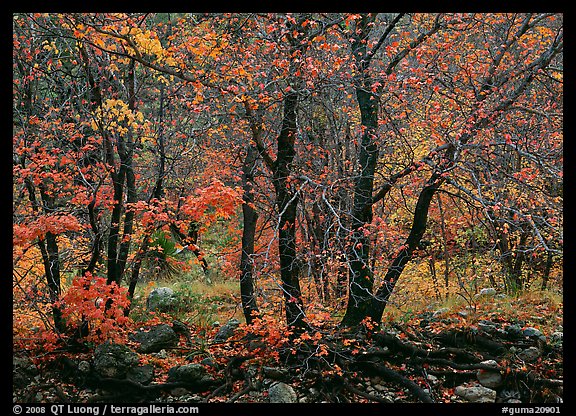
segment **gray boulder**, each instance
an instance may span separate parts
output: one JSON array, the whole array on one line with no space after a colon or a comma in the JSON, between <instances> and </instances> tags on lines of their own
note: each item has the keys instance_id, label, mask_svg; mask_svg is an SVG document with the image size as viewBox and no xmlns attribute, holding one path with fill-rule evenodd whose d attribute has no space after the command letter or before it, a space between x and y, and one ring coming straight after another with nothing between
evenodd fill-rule
<instances>
[{"instance_id":1,"label":"gray boulder","mask_svg":"<svg viewBox=\"0 0 576 416\"><path fill-rule=\"evenodd\" d=\"M213 377L209 374L204 366L200 364L193 363L185 365L173 367L169 370L168 375L168 381L173 382L183 382L197 384L201 384L210 383L214 381Z\"/></svg>"},{"instance_id":2,"label":"gray boulder","mask_svg":"<svg viewBox=\"0 0 576 416\"><path fill-rule=\"evenodd\" d=\"M454 392L456 395L461 397L467 401L473 403L494 403L496 399L496 391L492 389L479 385L474 386L457 386Z\"/></svg>"},{"instance_id":3,"label":"gray boulder","mask_svg":"<svg viewBox=\"0 0 576 416\"><path fill-rule=\"evenodd\" d=\"M527 362L531 362L535 361L539 358L541 354L539 349L536 347L530 347L518 353L518 357L522 360Z\"/></svg>"},{"instance_id":4,"label":"gray boulder","mask_svg":"<svg viewBox=\"0 0 576 416\"><path fill-rule=\"evenodd\" d=\"M129 369L138 365L139 361L138 355L127 347L127 345L110 343L107 342L96 347L94 354L94 370L102 377L124 379Z\"/></svg>"},{"instance_id":5,"label":"gray boulder","mask_svg":"<svg viewBox=\"0 0 576 416\"><path fill-rule=\"evenodd\" d=\"M523 333L522 329L519 325L515 324L513 324L506 327L505 330L507 334L510 338L520 338L524 336Z\"/></svg>"},{"instance_id":6,"label":"gray boulder","mask_svg":"<svg viewBox=\"0 0 576 416\"><path fill-rule=\"evenodd\" d=\"M563 332L558 331L551 334L550 339L551 344L556 345L562 345L563 341Z\"/></svg>"},{"instance_id":7,"label":"gray boulder","mask_svg":"<svg viewBox=\"0 0 576 416\"><path fill-rule=\"evenodd\" d=\"M140 330L130 335L130 339L140 343L137 351L141 353L155 353L161 351L162 349L176 347L179 341L179 337L169 324L160 324L150 328L147 330Z\"/></svg>"},{"instance_id":8,"label":"gray boulder","mask_svg":"<svg viewBox=\"0 0 576 416\"><path fill-rule=\"evenodd\" d=\"M131 367L127 372L126 379L145 385L151 383L154 377L154 367L150 365L143 365L145 366Z\"/></svg>"},{"instance_id":9,"label":"gray boulder","mask_svg":"<svg viewBox=\"0 0 576 416\"><path fill-rule=\"evenodd\" d=\"M432 314L432 318L437 318L449 312L449 309L445 307L437 310Z\"/></svg>"},{"instance_id":10,"label":"gray boulder","mask_svg":"<svg viewBox=\"0 0 576 416\"><path fill-rule=\"evenodd\" d=\"M270 403L297 403L297 394L291 386L281 382L277 382L272 384L268 390L268 397Z\"/></svg>"},{"instance_id":11,"label":"gray boulder","mask_svg":"<svg viewBox=\"0 0 576 416\"><path fill-rule=\"evenodd\" d=\"M492 296L496 294L497 292L495 288L490 287L488 288L484 288L480 290L479 295L484 296Z\"/></svg>"},{"instance_id":12,"label":"gray boulder","mask_svg":"<svg viewBox=\"0 0 576 416\"><path fill-rule=\"evenodd\" d=\"M225 325L221 326L214 339L214 343L222 343L226 341L231 337L232 337L240 322L237 318L231 318Z\"/></svg>"},{"instance_id":13,"label":"gray boulder","mask_svg":"<svg viewBox=\"0 0 576 416\"><path fill-rule=\"evenodd\" d=\"M524 328L522 331L523 336L528 337L539 337L543 335L541 331L533 327L526 327L528 328Z\"/></svg>"},{"instance_id":14,"label":"gray boulder","mask_svg":"<svg viewBox=\"0 0 576 416\"><path fill-rule=\"evenodd\" d=\"M20 388L28 386L34 377L39 373L38 370L34 364L29 358L25 357L21 357L13 356L13 385Z\"/></svg>"},{"instance_id":15,"label":"gray boulder","mask_svg":"<svg viewBox=\"0 0 576 416\"><path fill-rule=\"evenodd\" d=\"M159 287L152 290L148 296L146 304L149 311L156 311L165 312L173 309L177 302L177 298L174 291L168 287Z\"/></svg>"},{"instance_id":16,"label":"gray boulder","mask_svg":"<svg viewBox=\"0 0 576 416\"><path fill-rule=\"evenodd\" d=\"M481 365L482 364L496 367L492 370L481 369L477 371L477 376L478 380L482 386L493 389L498 387L502 384L503 378L499 370L495 369L498 365L496 361L492 360L482 361Z\"/></svg>"}]
</instances>

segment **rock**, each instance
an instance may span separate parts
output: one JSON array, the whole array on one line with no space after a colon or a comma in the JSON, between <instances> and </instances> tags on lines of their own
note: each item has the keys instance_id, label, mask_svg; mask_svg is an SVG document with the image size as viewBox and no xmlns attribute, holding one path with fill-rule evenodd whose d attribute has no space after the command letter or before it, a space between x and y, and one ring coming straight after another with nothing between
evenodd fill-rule
<instances>
[{"instance_id":1,"label":"rock","mask_svg":"<svg viewBox=\"0 0 576 416\"><path fill-rule=\"evenodd\" d=\"M151 383L154 377L154 367L150 365L141 366L130 368L127 372L126 379L145 385Z\"/></svg>"},{"instance_id":2,"label":"rock","mask_svg":"<svg viewBox=\"0 0 576 416\"><path fill-rule=\"evenodd\" d=\"M501 294L497 294L493 297L496 299L504 299L508 297L509 296L503 293L499 293Z\"/></svg>"},{"instance_id":3,"label":"rock","mask_svg":"<svg viewBox=\"0 0 576 416\"><path fill-rule=\"evenodd\" d=\"M127 347L126 345L107 342L96 347L94 354L94 370L101 376L107 378L115 378L124 379L129 369L138 365L139 361L138 355Z\"/></svg>"},{"instance_id":4,"label":"rock","mask_svg":"<svg viewBox=\"0 0 576 416\"><path fill-rule=\"evenodd\" d=\"M301 398L297 401L300 403L308 403L308 398L304 396L304 397Z\"/></svg>"},{"instance_id":5,"label":"rock","mask_svg":"<svg viewBox=\"0 0 576 416\"><path fill-rule=\"evenodd\" d=\"M499 370L495 369L494 371L483 369L477 370L477 376L478 380L482 386L493 389L498 387L502 384L503 378ZM486 365L497 367L498 365L496 361L492 360L482 361L481 364Z\"/></svg>"},{"instance_id":6,"label":"rock","mask_svg":"<svg viewBox=\"0 0 576 416\"><path fill-rule=\"evenodd\" d=\"M170 325L166 324L160 324L150 328L147 330L141 330L131 334L130 339L139 342L140 345L137 349L138 352L143 353L149 353L158 352L163 349L177 346L179 340L179 336L174 331Z\"/></svg>"},{"instance_id":7,"label":"rock","mask_svg":"<svg viewBox=\"0 0 576 416\"><path fill-rule=\"evenodd\" d=\"M492 389L479 385L474 386L457 386L454 392L458 396L464 399L469 402L476 403L494 403L496 399L496 391Z\"/></svg>"},{"instance_id":8,"label":"rock","mask_svg":"<svg viewBox=\"0 0 576 416\"><path fill-rule=\"evenodd\" d=\"M168 357L167 353L165 349L163 349L156 353L155 353L150 354L156 357L156 358L165 359Z\"/></svg>"},{"instance_id":9,"label":"rock","mask_svg":"<svg viewBox=\"0 0 576 416\"><path fill-rule=\"evenodd\" d=\"M180 366L172 367L168 372L168 381L173 382L178 382L178 381L197 384L201 384L210 383L214 380L211 375L207 373L205 367L200 364L193 363Z\"/></svg>"},{"instance_id":10,"label":"rock","mask_svg":"<svg viewBox=\"0 0 576 416\"><path fill-rule=\"evenodd\" d=\"M181 387L177 387L170 390L170 394L171 396L180 397L188 394L188 390L185 388Z\"/></svg>"},{"instance_id":11,"label":"rock","mask_svg":"<svg viewBox=\"0 0 576 416\"><path fill-rule=\"evenodd\" d=\"M524 361L531 362L536 361L540 356L540 350L536 347L530 347L522 351L517 354L520 359Z\"/></svg>"},{"instance_id":12,"label":"rock","mask_svg":"<svg viewBox=\"0 0 576 416\"><path fill-rule=\"evenodd\" d=\"M557 344L561 345L563 342L563 332L557 331L550 335L550 340L551 344Z\"/></svg>"},{"instance_id":13,"label":"rock","mask_svg":"<svg viewBox=\"0 0 576 416\"><path fill-rule=\"evenodd\" d=\"M274 367L264 366L263 365L262 370L264 376L274 379L282 379L287 377L288 375L287 371L284 369Z\"/></svg>"},{"instance_id":14,"label":"rock","mask_svg":"<svg viewBox=\"0 0 576 416\"><path fill-rule=\"evenodd\" d=\"M78 370L82 373L88 373L90 370L90 363L86 361L80 361L78 365Z\"/></svg>"},{"instance_id":15,"label":"rock","mask_svg":"<svg viewBox=\"0 0 576 416\"><path fill-rule=\"evenodd\" d=\"M28 386L34 377L34 376L38 375L38 370L32 361L26 357L19 357L13 356L13 386L21 388Z\"/></svg>"},{"instance_id":16,"label":"rock","mask_svg":"<svg viewBox=\"0 0 576 416\"><path fill-rule=\"evenodd\" d=\"M427 379L433 386L439 383L438 377L435 376L431 374L427 374L426 377Z\"/></svg>"},{"instance_id":17,"label":"rock","mask_svg":"<svg viewBox=\"0 0 576 416\"><path fill-rule=\"evenodd\" d=\"M528 328L524 328L522 331L523 336L528 337L539 337L543 335L542 332L537 329L533 327L526 327Z\"/></svg>"},{"instance_id":18,"label":"rock","mask_svg":"<svg viewBox=\"0 0 576 416\"><path fill-rule=\"evenodd\" d=\"M384 385L380 384L375 384L374 387L375 390L379 392L383 392L387 390L387 389Z\"/></svg>"},{"instance_id":19,"label":"rock","mask_svg":"<svg viewBox=\"0 0 576 416\"><path fill-rule=\"evenodd\" d=\"M277 382L272 384L268 390L268 397L270 403L297 403L297 396L295 391L291 386L281 382Z\"/></svg>"},{"instance_id":20,"label":"rock","mask_svg":"<svg viewBox=\"0 0 576 416\"><path fill-rule=\"evenodd\" d=\"M146 303L148 311L158 311L165 312L173 309L177 302L177 298L174 291L168 287L159 287L152 290L148 296Z\"/></svg>"},{"instance_id":21,"label":"rock","mask_svg":"<svg viewBox=\"0 0 576 416\"><path fill-rule=\"evenodd\" d=\"M496 332L497 328L497 324L491 321L487 320L479 320L477 326L482 330L487 333L492 333Z\"/></svg>"},{"instance_id":22,"label":"rock","mask_svg":"<svg viewBox=\"0 0 576 416\"><path fill-rule=\"evenodd\" d=\"M462 310L457 313L457 314L462 317L465 318L469 315L469 312L464 310Z\"/></svg>"},{"instance_id":23,"label":"rock","mask_svg":"<svg viewBox=\"0 0 576 416\"><path fill-rule=\"evenodd\" d=\"M447 308L442 308L437 310L432 314L432 318L436 318L448 312L450 310Z\"/></svg>"},{"instance_id":24,"label":"rock","mask_svg":"<svg viewBox=\"0 0 576 416\"><path fill-rule=\"evenodd\" d=\"M487 288L484 288L480 290L479 294L482 296L492 296L496 294L497 292L495 288L491 287Z\"/></svg>"},{"instance_id":25,"label":"rock","mask_svg":"<svg viewBox=\"0 0 576 416\"><path fill-rule=\"evenodd\" d=\"M393 403L395 402L395 398L393 394L389 393L385 395L384 394L383 399L384 399L389 403Z\"/></svg>"},{"instance_id":26,"label":"rock","mask_svg":"<svg viewBox=\"0 0 576 416\"><path fill-rule=\"evenodd\" d=\"M517 403L521 402L521 394L519 391L512 389L504 389L499 392L499 402L510 403Z\"/></svg>"},{"instance_id":27,"label":"rock","mask_svg":"<svg viewBox=\"0 0 576 416\"><path fill-rule=\"evenodd\" d=\"M523 333L522 329L519 325L513 324L506 327L505 330L510 338L519 338L523 337Z\"/></svg>"},{"instance_id":28,"label":"rock","mask_svg":"<svg viewBox=\"0 0 576 416\"><path fill-rule=\"evenodd\" d=\"M201 360L200 364L205 365L203 366L211 367L217 369L218 367L218 366L211 358L207 357L202 360Z\"/></svg>"},{"instance_id":29,"label":"rock","mask_svg":"<svg viewBox=\"0 0 576 416\"><path fill-rule=\"evenodd\" d=\"M235 318L232 318L224 325L220 328L214 339L214 343L220 343L224 342L230 338L234 333L234 332L240 323L240 321Z\"/></svg>"}]
</instances>

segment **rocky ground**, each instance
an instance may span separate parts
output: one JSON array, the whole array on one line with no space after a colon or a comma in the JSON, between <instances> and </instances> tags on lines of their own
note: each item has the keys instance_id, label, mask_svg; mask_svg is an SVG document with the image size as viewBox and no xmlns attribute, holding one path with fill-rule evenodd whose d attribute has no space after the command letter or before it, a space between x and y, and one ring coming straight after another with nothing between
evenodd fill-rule
<instances>
[{"instance_id":1,"label":"rocky ground","mask_svg":"<svg viewBox=\"0 0 576 416\"><path fill-rule=\"evenodd\" d=\"M306 337L305 341L288 344L280 351L266 339L239 330L239 322L234 319L216 329L209 340L199 339L187 325L177 320L142 328L131 333L127 344L102 344L94 349L63 351L34 360L16 351L13 360L13 402L152 402L189 403L212 402L334 403L354 402L402 403L409 402L536 403L561 403L563 396L563 335L562 326L539 328L517 319L510 320L493 313L470 321L467 310L452 311L440 309L432 312L423 312L409 323L384 325L379 330L354 333L327 331L317 337Z\"/></svg>"}]
</instances>

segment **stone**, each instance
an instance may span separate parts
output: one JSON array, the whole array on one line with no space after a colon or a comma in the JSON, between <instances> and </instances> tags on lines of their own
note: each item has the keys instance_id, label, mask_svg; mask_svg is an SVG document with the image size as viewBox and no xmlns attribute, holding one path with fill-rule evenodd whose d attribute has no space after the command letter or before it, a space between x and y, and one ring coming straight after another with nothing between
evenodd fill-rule
<instances>
[{"instance_id":1,"label":"stone","mask_svg":"<svg viewBox=\"0 0 576 416\"><path fill-rule=\"evenodd\" d=\"M281 382L276 382L271 385L268 390L268 397L270 403L297 403L297 397L296 393L293 388L289 385Z\"/></svg>"},{"instance_id":2,"label":"stone","mask_svg":"<svg viewBox=\"0 0 576 416\"><path fill-rule=\"evenodd\" d=\"M155 353L150 354L156 357L156 358L165 359L168 357L167 353L165 349L163 349L156 353Z\"/></svg>"},{"instance_id":3,"label":"stone","mask_svg":"<svg viewBox=\"0 0 576 416\"><path fill-rule=\"evenodd\" d=\"M86 361L80 361L78 365L78 370L82 373L88 373L90 370L90 363Z\"/></svg>"},{"instance_id":4,"label":"stone","mask_svg":"<svg viewBox=\"0 0 576 416\"><path fill-rule=\"evenodd\" d=\"M506 327L505 330L510 338L518 338L523 337L523 332L522 328L519 325L513 324Z\"/></svg>"},{"instance_id":5,"label":"stone","mask_svg":"<svg viewBox=\"0 0 576 416\"><path fill-rule=\"evenodd\" d=\"M131 350L125 345L106 342L96 347L94 354L94 369L101 377L110 378L116 378L121 379L125 378L129 369L138 365L139 361L139 357L135 352Z\"/></svg>"},{"instance_id":6,"label":"stone","mask_svg":"<svg viewBox=\"0 0 576 416\"><path fill-rule=\"evenodd\" d=\"M16 387L26 387L38 373L38 370L32 361L26 357L21 357L13 356L13 385Z\"/></svg>"},{"instance_id":7,"label":"stone","mask_svg":"<svg viewBox=\"0 0 576 416\"><path fill-rule=\"evenodd\" d=\"M145 365L143 366L133 367L128 370L126 377L127 379L138 383L144 385L150 384L154 377L154 367L150 365Z\"/></svg>"},{"instance_id":8,"label":"stone","mask_svg":"<svg viewBox=\"0 0 576 416\"><path fill-rule=\"evenodd\" d=\"M526 327L528 328L524 328L522 331L523 336L528 337L539 337L543 335L541 331L533 327Z\"/></svg>"},{"instance_id":9,"label":"stone","mask_svg":"<svg viewBox=\"0 0 576 416\"><path fill-rule=\"evenodd\" d=\"M561 345L563 341L563 332L557 331L550 335L550 340L551 344L559 344Z\"/></svg>"},{"instance_id":10,"label":"stone","mask_svg":"<svg viewBox=\"0 0 576 416\"><path fill-rule=\"evenodd\" d=\"M179 381L183 382L199 384L209 383L215 380L208 374L206 368L200 364L193 363L180 366L172 367L168 372L168 381L178 382Z\"/></svg>"},{"instance_id":11,"label":"stone","mask_svg":"<svg viewBox=\"0 0 576 416\"><path fill-rule=\"evenodd\" d=\"M276 379L282 379L288 376L287 370L275 367L263 366L262 371L265 376L269 378Z\"/></svg>"},{"instance_id":12,"label":"stone","mask_svg":"<svg viewBox=\"0 0 576 416\"><path fill-rule=\"evenodd\" d=\"M384 385L380 384L375 384L374 387L375 390L379 392L383 392L387 390L387 389Z\"/></svg>"},{"instance_id":13,"label":"stone","mask_svg":"<svg viewBox=\"0 0 576 416\"><path fill-rule=\"evenodd\" d=\"M225 325L221 326L214 339L214 343L221 343L227 341L231 337L232 337L237 327L239 326L240 322L237 318L231 318Z\"/></svg>"},{"instance_id":14,"label":"stone","mask_svg":"<svg viewBox=\"0 0 576 416\"><path fill-rule=\"evenodd\" d=\"M177 297L172 289L168 287L159 287L152 290L148 296L146 303L148 311L155 311L166 312L174 308L177 302Z\"/></svg>"},{"instance_id":15,"label":"stone","mask_svg":"<svg viewBox=\"0 0 576 416\"><path fill-rule=\"evenodd\" d=\"M479 326L477 327L487 333L492 333L496 332L497 328L497 324L491 321L487 320L480 320L477 325Z\"/></svg>"},{"instance_id":16,"label":"stone","mask_svg":"<svg viewBox=\"0 0 576 416\"><path fill-rule=\"evenodd\" d=\"M496 399L496 391L492 389L480 385L470 386L461 386L456 386L455 394L469 402L474 403L494 403Z\"/></svg>"},{"instance_id":17,"label":"stone","mask_svg":"<svg viewBox=\"0 0 576 416\"><path fill-rule=\"evenodd\" d=\"M517 354L520 359L524 361L531 362L536 361L540 356L540 350L536 347L530 347L522 351Z\"/></svg>"},{"instance_id":18,"label":"stone","mask_svg":"<svg viewBox=\"0 0 576 416\"><path fill-rule=\"evenodd\" d=\"M211 358L207 357L202 360L201 360L200 364L204 365L205 366L215 368L215 369L219 367L218 366Z\"/></svg>"},{"instance_id":19,"label":"stone","mask_svg":"<svg viewBox=\"0 0 576 416\"><path fill-rule=\"evenodd\" d=\"M479 294L482 296L492 296L496 294L497 292L495 288L491 287L487 288L484 288L480 290Z\"/></svg>"},{"instance_id":20,"label":"stone","mask_svg":"<svg viewBox=\"0 0 576 416\"><path fill-rule=\"evenodd\" d=\"M177 347L179 340L179 336L176 334L171 326L167 324L161 324L151 327L147 330L140 330L130 335L130 339L140 343L137 351L141 353L151 353L158 352L163 349L168 348Z\"/></svg>"},{"instance_id":21,"label":"stone","mask_svg":"<svg viewBox=\"0 0 576 416\"><path fill-rule=\"evenodd\" d=\"M177 387L170 390L170 395L177 397L181 397L186 395L188 394L188 390L185 388L181 387Z\"/></svg>"},{"instance_id":22,"label":"stone","mask_svg":"<svg viewBox=\"0 0 576 416\"><path fill-rule=\"evenodd\" d=\"M432 314L432 318L436 318L448 312L450 310L447 308L442 308L437 310Z\"/></svg>"},{"instance_id":23,"label":"stone","mask_svg":"<svg viewBox=\"0 0 576 416\"><path fill-rule=\"evenodd\" d=\"M427 374L426 377L429 382L433 385L435 385L439 383L438 377L435 376L431 374Z\"/></svg>"},{"instance_id":24,"label":"stone","mask_svg":"<svg viewBox=\"0 0 576 416\"><path fill-rule=\"evenodd\" d=\"M492 360L488 360L480 363L484 365L494 366L495 368L492 372L492 370L480 369L477 372L477 378L481 385L485 387L493 389L498 387L502 384L503 380L502 374L496 369L498 365L496 361Z\"/></svg>"}]
</instances>

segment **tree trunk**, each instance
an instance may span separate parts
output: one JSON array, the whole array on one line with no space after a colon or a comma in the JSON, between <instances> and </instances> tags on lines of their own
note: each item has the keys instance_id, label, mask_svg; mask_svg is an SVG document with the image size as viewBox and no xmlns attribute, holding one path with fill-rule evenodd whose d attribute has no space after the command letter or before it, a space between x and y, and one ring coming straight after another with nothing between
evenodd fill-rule
<instances>
[{"instance_id":1,"label":"tree trunk","mask_svg":"<svg viewBox=\"0 0 576 416\"><path fill-rule=\"evenodd\" d=\"M45 251L41 248L47 284L49 291L49 297L52 304L58 301L61 293L60 274L60 267L59 250L56 238L57 236L48 231L45 236ZM40 193L45 213L52 211L54 207L54 197L49 195L42 183L39 186ZM65 331L66 327L60 308L52 305L52 311L55 327L60 332ZM32 186L29 191L34 191Z\"/></svg>"},{"instance_id":2,"label":"tree trunk","mask_svg":"<svg viewBox=\"0 0 576 416\"><path fill-rule=\"evenodd\" d=\"M276 195L276 204L280 214L279 223L279 239L278 244L280 263L280 272L282 285L286 306L285 310L288 327L294 327L297 331L306 328L305 317L299 281L299 268L296 261L296 225L297 207L299 200L298 194L294 192L288 180L291 172L291 167L295 154L294 144L296 133L296 109L298 97L294 91L285 96L283 121L281 131L277 139L278 147L273 179Z\"/></svg>"},{"instance_id":3,"label":"tree trunk","mask_svg":"<svg viewBox=\"0 0 576 416\"><path fill-rule=\"evenodd\" d=\"M379 151L374 141L378 120L378 100L376 96L362 88L357 88L356 93L361 115L361 119L364 132L362 136L359 160L361 169L360 175L355 183L354 200L351 218L352 224L352 233L348 249L348 256L350 260L349 268L349 292L346 313L341 323L342 326L355 326L367 316L371 308L373 284L373 276L369 265L370 239L363 233L364 227L372 221L372 196L374 177Z\"/></svg>"},{"instance_id":4,"label":"tree trunk","mask_svg":"<svg viewBox=\"0 0 576 416\"><path fill-rule=\"evenodd\" d=\"M369 315L375 323L380 323L385 308L396 284L406 265L411 259L414 251L418 246L426 230L428 213L432 198L439 187L444 180L438 173L433 173L431 177L420 193L416 206L410 233L400 250L396 255L388 269L383 282L373 299Z\"/></svg>"},{"instance_id":5,"label":"tree trunk","mask_svg":"<svg viewBox=\"0 0 576 416\"><path fill-rule=\"evenodd\" d=\"M254 315L259 312L254 291L253 270L253 259L255 238L258 215L254 208L253 175L258 152L250 144L247 148L247 153L244 161L243 172L243 202L242 207L243 219L242 248L240 266L241 273L240 282L240 288L243 311L247 324L251 324L253 320Z\"/></svg>"}]
</instances>

